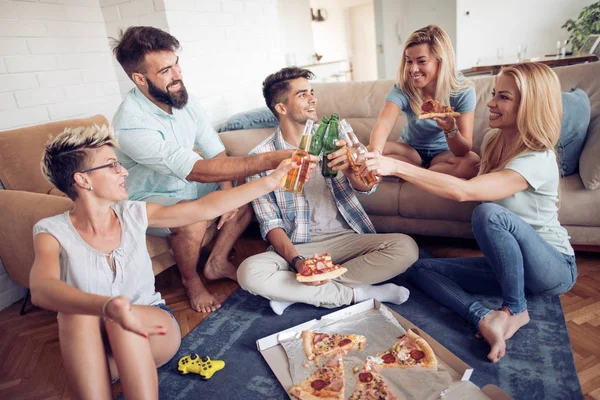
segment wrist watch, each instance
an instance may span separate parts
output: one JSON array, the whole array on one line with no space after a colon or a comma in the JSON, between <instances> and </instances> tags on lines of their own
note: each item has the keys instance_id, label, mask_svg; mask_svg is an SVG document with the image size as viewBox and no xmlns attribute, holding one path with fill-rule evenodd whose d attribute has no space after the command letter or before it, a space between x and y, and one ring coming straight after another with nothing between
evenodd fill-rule
<instances>
[{"instance_id":1,"label":"wrist watch","mask_svg":"<svg viewBox=\"0 0 600 400\"><path fill-rule=\"evenodd\" d=\"M450 139L455 138L459 131L457 126L455 128L448 132L444 131L445 136Z\"/></svg>"},{"instance_id":2,"label":"wrist watch","mask_svg":"<svg viewBox=\"0 0 600 400\"><path fill-rule=\"evenodd\" d=\"M299 260L304 260L305 258L305 257L301 255L296 255L289 263L290 267L295 271L298 272L298 271L295 267L296 262Z\"/></svg>"}]
</instances>

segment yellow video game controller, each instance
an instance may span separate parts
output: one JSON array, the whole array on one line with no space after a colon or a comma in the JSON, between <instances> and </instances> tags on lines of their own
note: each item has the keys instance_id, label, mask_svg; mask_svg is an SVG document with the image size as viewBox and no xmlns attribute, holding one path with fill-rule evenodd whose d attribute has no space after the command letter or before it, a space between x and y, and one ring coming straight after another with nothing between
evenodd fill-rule
<instances>
[{"instance_id":1,"label":"yellow video game controller","mask_svg":"<svg viewBox=\"0 0 600 400\"><path fill-rule=\"evenodd\" d=\"M212 360L207 356L201 357L196 354L181 357L178 363L178 370L183 374L194 373L199 375L205 379L209 379L218 371L225 367L225 362L221 360Z\"/></svg>"}]
</instances>

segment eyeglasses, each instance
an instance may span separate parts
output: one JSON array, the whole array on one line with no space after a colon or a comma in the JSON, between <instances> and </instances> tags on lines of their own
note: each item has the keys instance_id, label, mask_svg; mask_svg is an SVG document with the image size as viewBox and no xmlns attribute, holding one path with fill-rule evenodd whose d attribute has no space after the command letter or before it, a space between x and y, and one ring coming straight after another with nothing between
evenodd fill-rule
<instances>
[{"instance_id":1,"label":"eyeglasses","mask_svg":"<svg viewBox=\"0 0 600 400\"><path fill-rule=\"evenodd\" d=\"M96 167L82 171L79 172L83 173L90 172L96 170L111 167L115 170L113 171L118 174L122 172L123 168L123 164L119 161L116 161L111 163Z\"/></svg>"}]
</instances>

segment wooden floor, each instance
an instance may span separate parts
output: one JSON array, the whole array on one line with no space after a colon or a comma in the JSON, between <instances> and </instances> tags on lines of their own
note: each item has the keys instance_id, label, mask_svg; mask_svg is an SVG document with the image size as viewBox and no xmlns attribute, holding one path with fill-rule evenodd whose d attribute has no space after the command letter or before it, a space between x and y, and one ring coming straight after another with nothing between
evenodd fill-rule
<instances>
[{"instance_id":1,"label":"wooden floor","mask_svg":"<svg viewBox=\"0 0 600 400\"><path fill-rule=\"evenodd\" d=\"M33 308L24 316L19 315L20 304L15 304L0 313L0 399L72 399L62 364L57 334L56 314L44 310ZM563 305L579 379L586 399L600 399L600 253L577 252L579 277L575 287L561 298ZM172 268L157 276L157 289L161 291L169 306L173 309L185 336L207 316L195 313L189 306L176 268ZM419 245L438 257L470 256L479 254L473 241L435 238L417 238ZM232 262L239 264L244 258L265 250L267 246L255 233L249 233L237 242ZM222 301L238 287L233 281L218 281L210 283L209 289ZM112 386L115 397L120 393L120 387L118 384Z\"/></svg>"}]
</instances>

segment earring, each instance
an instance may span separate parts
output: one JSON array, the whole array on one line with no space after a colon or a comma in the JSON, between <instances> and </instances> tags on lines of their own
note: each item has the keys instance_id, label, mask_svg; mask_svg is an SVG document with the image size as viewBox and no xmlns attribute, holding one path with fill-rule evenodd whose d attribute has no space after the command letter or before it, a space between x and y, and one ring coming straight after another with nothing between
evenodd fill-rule
<instances>
[{"instance_id":1,"label":"earring","mask_svg":"<svg viewBox=\"0 0 600 400\"><path fill-rule=\"evenodd\" d=\"M89 188L89 191L92 191L93 189L93 188L91 185Z\"/></svg>"}]
</instances>

